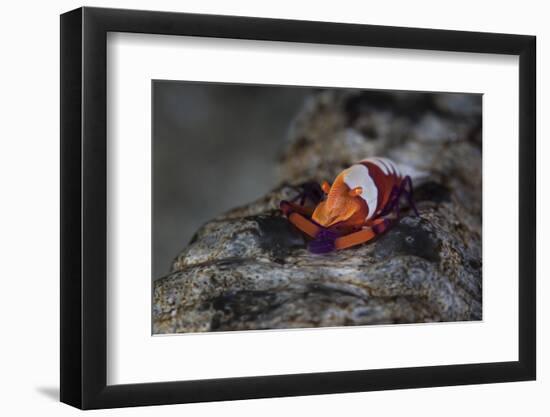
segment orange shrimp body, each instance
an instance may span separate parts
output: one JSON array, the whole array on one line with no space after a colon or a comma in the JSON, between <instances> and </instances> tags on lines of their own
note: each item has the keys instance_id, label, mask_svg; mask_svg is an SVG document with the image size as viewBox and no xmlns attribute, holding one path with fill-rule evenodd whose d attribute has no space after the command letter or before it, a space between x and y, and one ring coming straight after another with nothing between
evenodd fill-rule
<instances>
[{"instance_id":1,"label":"orange shrimp body","mask_svg":"<svg viewBox=\"0 0 550 417\"><path fill-rule=\"evenodd\" d=\"M402 194L407 197L411 206L417 214L412 198L412 182L410 176L403 176L398 166L389 159L376 157L363 160L342 171L336 178L331 186L325 181L321 187L326 197L316 205L313 209L285 201L281 202L281 209L293 224L314 239L312 251L323 252L352 246L368 241L389 228L391 220L384 217L395 210L399 216L399 201Z\"/></svg>"},{"instance_id":2,"label":"orange shrimp body","mask_svg":"<svg viewBox=\"0 0 550 417\"><path fill-rule=\"evenodd\" d=\"M339 223L346 226L361 226L375 218L388 203L392 190L400 185L403 178L399 170L393 162L384 158L370 158L353 165L339 174L332 185L328 190L326 200L319 203L312 215L312 220L326 228ZM328 184L324 184L325 191Z\"/></svg>"}]
</instances>

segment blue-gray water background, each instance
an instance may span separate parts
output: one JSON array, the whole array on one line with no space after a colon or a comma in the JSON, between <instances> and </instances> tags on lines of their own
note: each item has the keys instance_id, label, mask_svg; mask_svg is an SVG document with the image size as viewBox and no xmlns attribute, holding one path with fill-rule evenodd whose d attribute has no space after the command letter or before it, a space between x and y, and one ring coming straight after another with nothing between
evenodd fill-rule
<instances>
[{"instance_id":1,"label":"blue-gray water background","mask_svg":"<svg viewBox=\"0 0 550 417\"><path fill-rule=\"evenodd\" d=\"M206 221L231 208L255 200L277 184L276 163L290 125L305 99L313 90L309 88L167 81L155 80L152 87L153 97L153 220L153 246L152 251L153 279L159 278L168 273L172 260L187 244L196 230Z\"/></svg>"}]
</instances>

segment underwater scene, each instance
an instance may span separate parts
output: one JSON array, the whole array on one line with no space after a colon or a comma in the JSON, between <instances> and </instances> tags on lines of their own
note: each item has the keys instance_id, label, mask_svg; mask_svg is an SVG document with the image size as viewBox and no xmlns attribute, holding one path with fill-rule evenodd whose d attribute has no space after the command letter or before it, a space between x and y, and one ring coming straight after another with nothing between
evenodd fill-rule
<instances>
[{"instance_id":1,"label":"underwater scene","mask_svg":"<svg viewBox=\"0 0 550 417\"><path fill-rule=\"evenodd\" d=\"M152 309L153 334L162 334L468 321L482 320L482 94L473 94L235 84L154 80L152 123L153 176Z\"/></svg>"}]
</instances>

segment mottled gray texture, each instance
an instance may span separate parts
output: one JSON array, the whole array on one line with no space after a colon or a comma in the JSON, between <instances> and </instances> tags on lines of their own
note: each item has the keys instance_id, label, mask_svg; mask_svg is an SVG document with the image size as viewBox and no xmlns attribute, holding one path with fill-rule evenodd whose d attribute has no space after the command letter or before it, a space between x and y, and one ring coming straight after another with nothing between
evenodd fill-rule
<instances>
[{"instance_id":1,"label":"mottled gray texture","mask_svg":"<svg viewBox=\"0 0 550 417\"><path fill-rule=\"evenodd\" d=\"M204 224L172 264L172 273L154 283L153 306L153 332L161 333L310 327L467 320L478 320L482 318L481 240L481 96L460 95L366 92L334 90L318 93L308 101L293 125L281 163L281 185L261 198L225 213ZM415 177L415 197L421 217L416 217L407 209L403 210L401 222L369 244L324 255L308 253L304 236L286 221L278 209L279 201L297 195L300 183L310 180L331 180L340 170L361 159L372 155L389 156Z\"/></svg>"}]
</instances>

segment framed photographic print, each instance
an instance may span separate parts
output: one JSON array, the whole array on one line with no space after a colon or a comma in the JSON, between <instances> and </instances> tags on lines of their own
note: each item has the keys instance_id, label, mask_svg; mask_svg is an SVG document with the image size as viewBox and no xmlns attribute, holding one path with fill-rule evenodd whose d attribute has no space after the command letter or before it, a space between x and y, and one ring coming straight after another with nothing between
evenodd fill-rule
<instances>
[{"instance_id":1,"label":"framed photographic print","mask_svg":"<svg viewBox=\"0 0 550 417\"><path fill-rule=\"evenodd\" d=\"M81 7L61 16L61 262L61 401L85 409L531 380L536 376L535 257L535 38L531 36Z\"/></svg>"}]
</instances>

